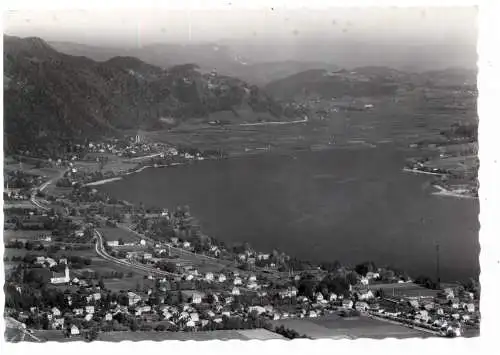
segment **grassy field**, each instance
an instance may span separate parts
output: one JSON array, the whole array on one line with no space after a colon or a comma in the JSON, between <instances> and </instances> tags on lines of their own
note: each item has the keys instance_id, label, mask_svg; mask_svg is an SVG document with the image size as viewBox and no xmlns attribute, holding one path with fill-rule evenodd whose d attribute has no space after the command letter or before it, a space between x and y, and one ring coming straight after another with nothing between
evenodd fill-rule
<instances>
[{"instance_id":1,"label":"grassy field","mask_svg":"<svg viewBox=\"0 0 500 355\"><path fill-rule=\"evenodd\" d=\"M350 318L344 318L337 315L330 316L314 319L292 319L273 321L273 324L277 326L282 325L288 328L293 329L300 334L304 334L314 339L325 338L342 338L346 337L355 339L360 338L370 338L374 339L385 338L394 338L429 337L429 334L405 327L369 318L365 316Z\"/></svg>"},{"instance_id":2,"label":"grassy field","mask_svg":"<svg viewBox=\"0 0 500 355\"><path fill-rule=\"evenodd\" d=\"M435 297L439 291L425 288L414 283L390 283L388 284L376 284L370 285L370 289L375 290L383 290L387 296L391 296L412 297Z\"/></svg>"},{"instance_id":3,"label":"grassy field","mask_svg":"<svg viewBox=\"0 0 500 355\"><path fill-rule=\"evenodd\" d=\"M190 340L200 341L209 340L247 340L256 339L260 340L281 339L286 339L279 335L263 329L253 329L251 330L225 330L211 331L189 332L157 332L153 331L143 332L140 331L136 332L112 332L99 334L98 340L103 341L110 341L114 342L125 341L139 341L146 340L154 341L177 340L181 341Z\"/></svg>"},{"instance_id":4,"label":"grassy field","mask_svg":"<svg viewBox=\"0 0 500 355\"><path fill-rule=\"evenodd\" d=\"M110 241L122 239L124 243L129 242L135 242L139 240L138 236L133 233L120 228L106 227L102 228L99 228L98 231L102 233L103 236L106 241Z\"/></svg>"},{"instance_id":5,"label":"grassy field","mask_svg":"<svg viewBox=\"0 0 500 355\"><path fill-rule=\"evenodd\" d=\"M20 240L24 241L28 240L33 241L31 240L36 240L36 237L42 235L51 235L52 230L5 230L3 234L4 243L5 242L7 242L16 240Z\"/></svg>"}]
</instances>

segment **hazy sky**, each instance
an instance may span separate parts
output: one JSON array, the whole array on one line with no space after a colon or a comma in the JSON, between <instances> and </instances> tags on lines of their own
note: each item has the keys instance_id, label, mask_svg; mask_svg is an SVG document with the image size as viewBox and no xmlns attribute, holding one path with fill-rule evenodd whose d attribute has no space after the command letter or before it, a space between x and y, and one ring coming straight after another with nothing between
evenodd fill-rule
<instances>
[{"instance_id":1,"label":"hazy sky","mask_svg":"<svg viewBox=\"0 0 500 355\"><path fill-rule=\"evenodd\" d=\"M159 9L85 10L54 10L12 11L4 14L4 33L20 36L39 36L48 40L63 40L89 44L120 44L137 45L155 42L182 42L219 41L223 39L253 39L258 41L275 40L283 41L312 38L339 39L353 39L397 43L416 43L421 44L444 41L456 42L462 44L474 44L476 40L476 8L380 8L364 9L332 8L328 10L240 10L236 9L220 10L200 10L196 11Z\"/></svg>"}]
</instances>

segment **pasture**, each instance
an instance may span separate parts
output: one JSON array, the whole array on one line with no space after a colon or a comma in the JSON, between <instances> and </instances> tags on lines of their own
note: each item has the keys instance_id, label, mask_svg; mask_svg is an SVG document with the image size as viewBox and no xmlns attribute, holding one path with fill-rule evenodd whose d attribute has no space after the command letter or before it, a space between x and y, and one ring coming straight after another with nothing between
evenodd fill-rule
<instances>
[{"instance_id":1,"label":"pasture","mask_svg":"<svg viewBox=\"0 0 500 355\"><path fill-rule=\"evenodd\" d=\"M214 340L247 340L256 339L260 340L279 339L286 339L279 335L263 329L253 329L251 330L225 330L209 331L187 332L171 332L141 331L133 332L129 331L119 332L112 332L100 333L98 340L103 341L119 342L122 341L141 341L145 340L150 341L155 341L176 340L180 341L193 340L197 341Z\"/></svg>"},{"instance_id":2,"label":"pasture","mask_svg":"<svg viewBox=\"0 0 500 355\"><path fill-rule=\"evenodd\" d=\"M272 321L275 326L283 325L287 328L295 330L300 334L304 334L314 339L325 338L337 339L342 338L367 338L378 339L387 337L400 339L404 338L421 337L429 337L430 335L424 332L398 325L370 318L365 316L345 318L336 314L314 319L291 319Z\"/></svg>"}]
</instances>

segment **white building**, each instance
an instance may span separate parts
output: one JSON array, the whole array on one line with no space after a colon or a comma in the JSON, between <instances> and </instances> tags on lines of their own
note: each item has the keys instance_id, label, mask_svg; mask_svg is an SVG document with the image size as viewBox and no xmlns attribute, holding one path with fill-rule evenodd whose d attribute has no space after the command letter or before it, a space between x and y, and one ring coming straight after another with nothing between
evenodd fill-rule
<instances>
[{"instance_id":1,"label":"white building","mask_svg":"<svg viewBox=\"0 0 500 355\"><path fill-rule=\"evenodd\" d=\"M64 276L60 277L55 277L57 276L52 277L50 281L53 284L60 284L69 283L70 279L68 266L66 266Z\"/></svg>"},{"instance_id":2,"label":"white building","mask_svg":"<svg viewBox=\"0 0 500 355\"><path fill-rule=\"evenodd\" d=\"M71 335L79 335L80 333L79 329L78 328L76 325L72 325L70 329L70 330Z\"/></svg>"}]
</instances>

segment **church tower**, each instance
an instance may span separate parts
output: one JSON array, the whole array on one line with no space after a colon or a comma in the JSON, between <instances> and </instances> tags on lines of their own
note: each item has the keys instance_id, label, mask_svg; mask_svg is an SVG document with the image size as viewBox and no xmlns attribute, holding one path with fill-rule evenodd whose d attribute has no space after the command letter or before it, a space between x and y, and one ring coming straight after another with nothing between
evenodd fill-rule
<instances>
[{"instance_id":1,"label":"church tower","mask_svg":"<svg viewBox=\"0 0 500 355\"><path fill-rule=\"evenodd\" d=\"M70 281L69 270L68 265L66 265L65 272L65 281L66 283Z\"/></svg>"}]
</instances>

